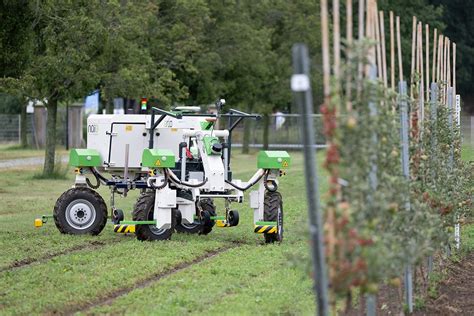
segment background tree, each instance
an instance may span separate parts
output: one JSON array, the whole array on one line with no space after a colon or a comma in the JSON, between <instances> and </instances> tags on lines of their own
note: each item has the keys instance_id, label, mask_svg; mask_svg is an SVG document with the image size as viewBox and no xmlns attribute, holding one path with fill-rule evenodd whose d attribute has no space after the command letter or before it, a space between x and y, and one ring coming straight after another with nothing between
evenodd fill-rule
<instances>
[{"instance_id":1,"label":"background tree","mask_svg":"<svg viewBox=\"0 0 474 316\"><path fill-rule=\"evenodd\" d=\"M31 53L33 47L31 27L34 22L31 9L26 0L12 1L14 0L8 0L0 2L0 78L12 77L17 78L23 76L29 62ZM2 80L0 89L7 93L0 94L0 111L3 113L21 113L21 123L20 130L22 147L27 147L26 122L26 108L28 99L23 90L18 88L14 83Z\"/></svg>"},{"instance_id":2,"label":"background tree","mask_svg":"<svg viewBox=\"0 0 474 316\"><path fill-rule=\"evenodd\" d=\"M473 90L474 72L474 39L472 35L474 28L474 1L452 0L430 0L430 3L443 6L443 21L446 25L445 34L457 44L457 65L456 69L457 79L457 89L465 102L465 110L472 113L474 112L474 94Z\"/></svg>"}]
</instances>

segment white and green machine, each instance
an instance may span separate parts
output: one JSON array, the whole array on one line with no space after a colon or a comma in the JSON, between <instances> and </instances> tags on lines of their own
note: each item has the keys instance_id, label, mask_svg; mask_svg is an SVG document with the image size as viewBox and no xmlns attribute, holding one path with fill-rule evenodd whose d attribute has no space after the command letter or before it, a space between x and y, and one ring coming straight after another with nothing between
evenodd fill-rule
<instances>
[{"instance_id":1,"label":"white and green machine","mask_svg":"<svg viewBox=\"0 0 474 316\"><path fill-rule=\"evenodd\" d=\"M231 227L239 224L239 213L231 207L231 203L243 203L244 191L256 186L249 194L250 206L254 212L254 232L263 234L267 243L283 240L283 206L282 197L278 190L278 178L284 174L283 170L289 167L291 159L286 151L260 151L257 160L257 171L247 182L234 179L231 169L232 130L245 118L260 119L260 115L253 115L231 109L227 114L202 114L182 109L169 112L152 107L152 114L122 115L90 115L87 121L87 149L73 149L70 153L70 165L75 167L76 176L74 186L62 194L55 204L53 218L60 232L70 234L100 234L110 217L114 225L114 231L122 233L135 233L139 240L168 240L174 232L208 234L215 227ZM126 198L127 192L136 189L142 191L135 204L131 220L125 220L123 211L115 207L115 198L118 194ZM103 198L95 191L101 184L110 187L110 204L108 209ZM218 130L215 126L217 119L228 121L228 129ZM214 205L215 199L225 199L225 209L219 212ZM40 226L46 221L47 215L35 221L36 226ZM219 110L226 101L220 99L216 104Z\"/></svg>"}]
</instances>

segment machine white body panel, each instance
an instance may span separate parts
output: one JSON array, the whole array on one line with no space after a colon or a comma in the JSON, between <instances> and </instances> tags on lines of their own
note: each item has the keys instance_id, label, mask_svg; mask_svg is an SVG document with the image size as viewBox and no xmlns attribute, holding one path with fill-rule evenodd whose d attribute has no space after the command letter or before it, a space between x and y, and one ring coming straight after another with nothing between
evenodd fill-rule
<instances>
[{"instance_id":1,"label":"machine white body panel","mask_svg":"<svg viewBox=\"0 0 474 316\"><path fill-rule=\"evenodd\" d=\"M144 149L148 147L150 137L151 115L133 115L117 114L115 115L89 115L87 122L87 148L96 149L101 155L103 162L103 166L107 169L123 169L125 166L125 147L127 143L130 146L129 157L129 169L140 169L141 157ZM183 131L191 129L200 130L202 121L205 121L205 117L186 117L182 119L176 119L172 117L166 117L158 126L154 132L154 148L168 149L173 151L177 160L179 155L179 145L183 140ZM161 116L155 115L155 121Z\"/></svg>"}]
</instances>

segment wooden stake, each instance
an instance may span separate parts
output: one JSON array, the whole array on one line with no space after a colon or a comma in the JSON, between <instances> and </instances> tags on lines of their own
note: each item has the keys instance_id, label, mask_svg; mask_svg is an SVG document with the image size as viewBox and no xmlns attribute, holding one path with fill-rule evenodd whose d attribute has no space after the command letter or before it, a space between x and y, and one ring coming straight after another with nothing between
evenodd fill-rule
<instances>
[{"instance_id":1,"label":"wooden stake","mask_svg":"<svg viewBox=\"0 0 474 316\"><path fill-rule=\"evenodd\" d=\"M446 67L447 87L451 87L451 54L450 52L451 42L448 38L447 45L447 67Z\"/></svg>"},{"instance_id":2,"label":"wooden stake","mask_svg":"<svg viewBox=\"0 0 474 316\"><path fill-rule=\"evenodd\" d=\"M390 29L390 79L391 87L394 91L395 87L395 54L394 49L395 51L394 26L394 16L393 11L389 11Z\"/></svg>"},{"instance_id":3,"label":"wooden stake","mask_svg":"<svg viewBox=\"0 0 474 316\"><path fill-rule=\"evenodd\" d=\"M328 11L327 0L321 0L321 21L322 43L322 48L323 70L323 76L324 96L326 105L329 101L330 93L330 67L329 46L329 42L328 19Z\"/></svg>"},{"instance_id":4,"label":"wooden stake","mask_svg":"<svg viewBox=\"0 0 474 316\"><path fill-rule=\"evenodd\" d=\"M359 13L358 24L359 22L358 31L358 39L360 40L364 38L364 27L365 29L364 23L365 15L364 13L365 9L365 5L364 0L359 0L359 10L358 15Z\"/></svg>"},{"instance_id":5,"label":"wooden stake","mask_svg":"<svg viewBox=\"0 0 474 316\"><path fill-rule=\"evenodd\" d=\"M416 27L415 46L415 73L420 73L420 43L419 24L417 24Z\"/></svg>"},{"instance_id":6,"label":"wooden stake","mask_svg":"<svg viewBox=\"0 0 474 316\"><path fill-rule=\"evenodd\" d=\"M410 80L413 81L413 78L415 70L415 59L416 39L416 33L417 19L414 15L413 17L412 34L412 46L411 65L411 69ZM413 93L413 92L411 88L410 91L412 97Z\"/></svg>"},{"instance_id":7,"label":"wooden stake","mask_svg":"<svg viewBox=\"0 0 474 316\"><path fill-rule=\"evenodd\" d=\"M387 71L386 54L385 33L384 17L384 13L383 11L379 11L380 28L381 40L382 60L382 64L383 78L384 86L387 87L388 85Z\"/></svg>"},{"instance_id":8,"label":"wooden stake","mask_svg":"<svg viewBox=\"0 0 474 316\"><path fill-rule=\"evenodd\" d=\"M401 42L400 29L400 19L398 15L396 18L396 25L397 41L398 61L399 77L399 81L403 81L403 73L402 54Z\"/></svg>"},{"instance_id":9,"label":"wooden stake","mask_svg":"<svg viewBox=\"0 0 474 316\"><path fill-rule=\"evenodd\" d=\"M352 5L352 0L346 0L346 39L348 47L347 48L347 54L348 66L352 61L352 48L353 36ZM347 72L346 98L346 108L347 112L352 112L352 85L351 81L352 77L350 69L348 69Z\"/></svg>"},{"instance_id":10,"label":"wooden stake","mask_svg":"<svg viewBox=\"0 0 474 316\"><path fill-rule=\"evenodd\" d=\"M364 0L359 0L358 15L358 39L361 40L364 38L364 33L365 25L364 27L365 17L365 13L364 15L365 8L365 4ZM358 72L357 93L357 99L359 99L362 87L363 70L363 66L362 62L358 62Z\"/></svg>"},{"instance_id":11,"label":"wooden stake","mask_svg":"<svg viewBox=\"0 0 474 316\"><path fill-rule=\"evenodd\" d=\"M419 57L419 70L420 82L419 87L420 85L419 96L420 103L419 112L419 124L422 125L424 118L424 75L423 54L423 38L422 34L423 34L422 24L423 23L419 22L418 27L418 36L419 54L418 59Z\"/></svg>"},{"instance_id":12,"label":"wooden stake","mask_svg":"<svg viewBox=\"0 0 474 316\"><path fill-rule=\"evenodd\" d=\"M437 59L436 61L437 53L436 55L437 47L437 30L435 27L434 31L433 46L432 69L432 81L435 82L436 82L436 69Z\"/></svg>"},{"instance_id":13,"label":"wooden stake","mask_svg":"<svg viewBox=\"0 0 474 316\"><path fill-rule=\"evenodd\" d=\"M366 24L366 37L370 39L375 39L374 34L375 34L374 27L374 18L373 1L375 0L367 0L367 8L366 13L367 11ZM376 56L375 52L376 48L372 45L368 53L368 59L369 63L366 67L365 72L367 77L369 76L370 66L371 65L375 65L376 61Z\"/></svg>"},{"instance_id":14,"label":"wooden stake","mask_svg":"<svg viewBox=\"0 0 474 316\"><path fill-rule=\"evenodd\" d=\"M436 78L438 83L441 82L441 71L442 53L442 49L441 49L443 41L444 41L443 36L444 35L439 35L438 42L438 48L437 67L437 71Z\"/></svg>"},{"instance_id":15,"label":"wooden stake","mask_svg":"<svg viewBox=\"0 0 474 316\"><path fill-rule=\"evenodd\" d=\"M419 65L420 85L420 97L423 101L424 97L424 74L423 53L423 35L422 37L423 31L422 24L423 23L419 22L418 27L418 32L419 52ZM419 117L422 118L422 117L423 116Z\"/></svg>"},{"instance_id":16,"label":"wooden stake","mask_svg":"<svg viewBox=\"0 0 474 316\"><path fill-rule=\"evenodd\" d=\"M381 45L380 26L378 16L378 11L376 5L376 1L374 1L373 14L375 26L376 51L377 55L377 74L379 79L383 81L383 70L381 49Z\"/></svg>"},{"instance_id":17,"label":"wooden stake","mask_svg":"<svg viewBox=\"0 0 474 316\"><path fill-rule=\"evenodd\" d=\"M352 0L346 0L346 39L348 44L351 45L353 40L353 21L352 17L353 13L352 6Z\"/></svg>"},{"instance_id":18,"label":"wooden stake","mask_svg":"<svg viewBox=\"0 0 474 316\"><path fill-rule=\"evenodd\" d=\"M430 81L429 80L430 67L429 52L430 51L429 46L429 25L425 23L425 39L426 45L425 50L426 70L425 87L426 93L425 100L429 100Z\"/></svg>"},{"instance_id":19,"label":"wooden stake","mask_svg":"<svg viewBox=\"0 0 474 316\"><path fill-rule=\"evenodd\" d=\"M446 44L448 40L448 39L446 36L442 39L444 39L443 44L443 62L441 70L442 70L441 75L441 79L442 77L443 82L446 82L446 59L447 53L446 48Z\"/></svg>"},{"instance_id":20,"label":"wooden stake","mask_svg":"<svg viewBox=\"0 0 474 316\"><path fill-rule=\"evenodd\" d=\"M444 90L443 97L443 101L445 105L446 103L446 64L447 50L446 45L447 47L447 37L444 37L443 45L442 47L443 51L442 60L442 69L441 74L443 85L443 92Z\"/></svg>"},{"instance_id":21,"label":"wooden stake","mask_svg":"<svg viewBox=\"0 0 474 316\"><path fill-rule=\"evenodd\" d=\"M333 0L333 44L334 66L334 75L339 81L340 77L340 27L339 10L340 12L339 4L339 0Z\"/></svg>"},{"instance_id":22,"label":"wooden stake","mask_svg":"<svg viewBox=\"0 0 474 316\"><path fill-rule=\"evenodd\" d=\"M454 99L456 96L456 43L453 42L453 64L452 68L453 78L453 85L452 83L453 89L453 93Z\"/></svg>"}]
</instances>

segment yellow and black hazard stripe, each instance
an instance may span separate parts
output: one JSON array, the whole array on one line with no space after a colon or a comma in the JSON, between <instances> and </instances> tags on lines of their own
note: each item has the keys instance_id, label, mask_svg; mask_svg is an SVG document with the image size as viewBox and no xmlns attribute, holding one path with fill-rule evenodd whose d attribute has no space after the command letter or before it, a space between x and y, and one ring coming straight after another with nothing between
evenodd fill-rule
<instances>
[{"instance_id":1,"label":"yellow and black hazard stripe","mask_svg":"<svg viewBox=\"0 0 474 316\"><path fill-rule=\"evenodd\" d=\"M114 232L119 233L134 233L135 231L135 225L114 225Z\"/></svg>"},{"instance_id":2,"label":"yellow and black hazard stripe","mask_svg":"<svg viewBox=\"0 0 474 316\"><path fill-rule=\"evenodd\" d=\"M277 232L277 226L269 225L255 225L254 231L255 233L259 233L276 234Z\"/></svg>"}]
</instances>

